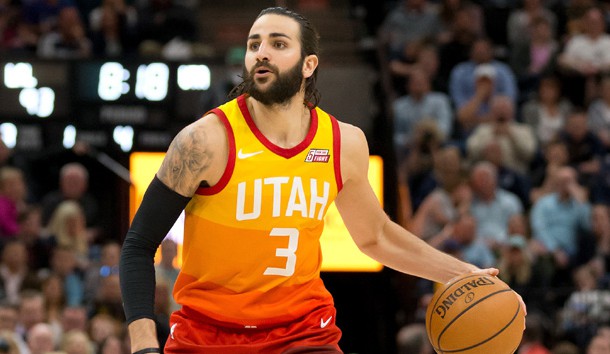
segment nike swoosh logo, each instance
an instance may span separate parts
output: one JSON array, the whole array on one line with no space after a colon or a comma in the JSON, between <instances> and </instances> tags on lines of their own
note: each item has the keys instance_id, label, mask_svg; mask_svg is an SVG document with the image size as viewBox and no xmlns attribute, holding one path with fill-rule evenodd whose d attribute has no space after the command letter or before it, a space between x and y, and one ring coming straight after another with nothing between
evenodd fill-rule
<instances>
[{"instance_id":1,"label":"nike swoosh logo","mask_svg":"<svg viewBox=\"0 0 610 354\"><path fill-rule=\"evenodd\" d=\"M174 323L171 327L170 331L170 335L171 339L174 339L174 334L175 328L177 325L177 323Z\"/></svg>"},{"instance_id":2,"label":"nike swoosh logo","mask_svg":"<svg viewBox=\"0 0 610 354\"><path fill-rule=\"evenodd\" d=\"M320 326L321 328L325 328L330 322L333 316L330 316L325 322L322 317L320 320Z\"/></svg>"},{"instance_id":3,"label":"nike swoosh logo","mask_svg":"<svg viewBox=\"0 0 610 354\"><path fill-rule=\"evenodd\" d=\"M263 151L258 151L250 153L244 153L241 148L238 152L238 158L241 159L246 159L253 156L263 153Z\"/></svg>"}]
</instances>

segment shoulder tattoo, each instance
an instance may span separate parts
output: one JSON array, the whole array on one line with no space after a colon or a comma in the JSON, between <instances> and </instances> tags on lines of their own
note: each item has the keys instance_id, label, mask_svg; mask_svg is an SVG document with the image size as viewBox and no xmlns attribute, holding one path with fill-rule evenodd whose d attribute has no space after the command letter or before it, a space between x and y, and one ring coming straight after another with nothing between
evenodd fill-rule
<instances>
[{"instance_id":1,"label":"shoulder tattoo","mask_svg":"<svg viewBox=\"0 0 610 354\"><path fill-rule=\"evenodd\" d=\"M172 143L166 155L159 172L159 178L163 179L168 185L171 188L178 192L189 193L193 192L201 182L202 174L210 167L213 155L210 149L210 142L206 132L200 128L193 127L184 130L178 134Z\"/></svg>"}]
</instances>

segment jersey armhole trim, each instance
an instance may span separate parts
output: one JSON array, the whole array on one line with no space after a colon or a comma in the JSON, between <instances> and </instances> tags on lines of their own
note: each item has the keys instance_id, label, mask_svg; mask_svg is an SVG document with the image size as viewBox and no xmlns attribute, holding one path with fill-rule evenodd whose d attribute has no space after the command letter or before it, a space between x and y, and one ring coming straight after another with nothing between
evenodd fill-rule
<instances>
[{"instance_id":1,"label":"jersey armhole trim","mask_svg":"<svg viewBox=\"0 0 610 354\"><path fill-rule=\"evenodd\" d=\"M329 116L331 120L333 136L333 149L335 154L333 162L334 162L334 167L335 177L337 185L337 191L340 192L343 186L343 181L341 171L341 135L339 125L337 120L334 116L330 115Z\"/></svg>"},{"instance_id":2,"label":"jersey armhole trim","mask_svg":"<svg viewBox=\"0 0 610 354\"><path fill-rule=\"evenodd\" d=\"M218 182L213 187L201 187L197 189L196 194L201 195L213 195L218 193L223 190L228 183L233 173L235 165L235 139L233 131L226 114L220 108L215 108L209 112L214 114L218 117L225 127L226 135L227 133L228 151L228 156L227 165L223 174Z\"/></svg>"}]
</instances>

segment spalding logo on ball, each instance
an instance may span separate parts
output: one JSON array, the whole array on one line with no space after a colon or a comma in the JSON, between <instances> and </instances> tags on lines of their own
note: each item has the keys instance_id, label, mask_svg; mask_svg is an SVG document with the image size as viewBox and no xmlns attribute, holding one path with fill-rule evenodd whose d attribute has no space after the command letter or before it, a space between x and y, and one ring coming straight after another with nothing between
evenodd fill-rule
<instances>
[{"instance_id":1,"label":"spalding logo on ball","mask_svg":"<svg viewBox=\"0 0 610 354\"><path fill-rule=\"evenodd\" d=\"M426 329L430 340L436 352L440 354L490 354L512 354L517 350L523 334L525 314L518 297L507 284L496 277L478 274L466 274L453 279L437 289L427 309L426 320Z\"/></svg>"}]
</instances>

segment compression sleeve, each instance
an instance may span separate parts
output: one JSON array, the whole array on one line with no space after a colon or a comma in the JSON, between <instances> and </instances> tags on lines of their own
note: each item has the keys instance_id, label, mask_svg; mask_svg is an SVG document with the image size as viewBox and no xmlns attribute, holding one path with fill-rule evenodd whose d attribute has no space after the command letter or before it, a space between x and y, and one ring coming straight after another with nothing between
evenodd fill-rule
<instances>
[{"instance_id":1,"label":"compression sleeve","mask_svg":"<svg viewBox=\"0 0 610 354\"><path fill-rule=\"evenodd\" d=\"M154 256L158 247L190 200L190 198L182 196L169 188L155 176L145 192L142 202L133 220L123 243L119 266L121 290L123 299L123 306L128 324L138 319L145 318L154 319L154 305L155 281Z\"/></svg>"}]
</instances>

